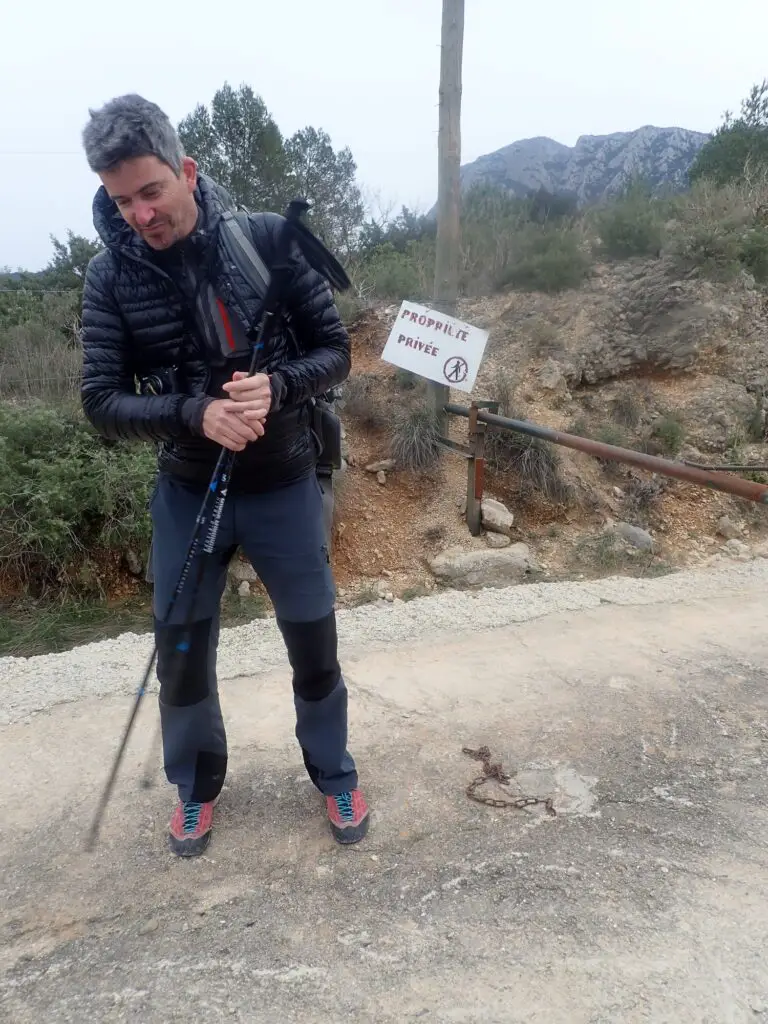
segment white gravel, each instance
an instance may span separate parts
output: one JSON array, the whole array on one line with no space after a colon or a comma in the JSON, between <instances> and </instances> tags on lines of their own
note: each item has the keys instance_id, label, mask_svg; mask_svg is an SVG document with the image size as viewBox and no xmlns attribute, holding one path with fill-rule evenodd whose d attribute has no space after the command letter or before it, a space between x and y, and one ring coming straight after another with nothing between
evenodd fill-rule
<instances>
[{"instance_id":1,"label":"white gravel","mask_svg":"<svg viewBox=\"0 0 768 1024\"><path fill-rule=\"evenodd\" d=\"M338 616L341 659L361 649L418 643L496 628L557 612L594 608L603 603L630 605L669 603L712 598L768 583L768 560L760 558L750 562L733 564L721 569L688 571L653 579L614 577L592 582L545 583L471 592L446 591L408 602L397 601L340 610ZM0 724L10 724L58 704L109 694L134 694L152 649L152 636L129 633L62 653L25 658L0 658ZM273 619L260 619L246 625L222 630L219 652L219 684L235 678L287 666L283 642Z\"/></svg>"}]
</instances>

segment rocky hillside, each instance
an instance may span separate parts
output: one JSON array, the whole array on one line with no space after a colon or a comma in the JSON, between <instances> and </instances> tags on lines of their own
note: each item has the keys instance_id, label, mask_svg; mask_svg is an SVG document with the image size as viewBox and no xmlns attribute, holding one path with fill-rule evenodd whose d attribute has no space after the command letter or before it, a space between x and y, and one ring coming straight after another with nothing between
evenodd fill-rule
<instances>
[{"instance_id":1,"label":"rocky hillside","mask_svg":"<svg viewBox=\"0 0 768 1024\"><path fill-rule=\"evenodd\" d=\"M464 461L447 453L436 470L418 475L392 465L389 430L393 419L413 398L415 386L378 358L398 307L381 305L366 312L353 327L354 367L343 412L349 462L339 481L337 521L333 553L343 601L408 598L438 587L600 576L608 574L650 575L768 551L768 522L764 508L747 501L561 448L532 445L518 435L500 435L490 445L486 487L487 503L483 536L470 537L463 514L466 477ZM730 284L680 276L668 259L638 259L597 266L586 286L554 295L519 293L462 301L460 315L491 333L473 397L498 400L507 414L625 447L715 466L734 462L763 467L767 465L766 414L768 403L768 311L765 294L746 273ZM457 442L466 438L466 420L452 420L451 431ZM456 392L452 400L465 405L468 396ZM753 476L768 482L763 471Z\"/></svg>"},{"instance_id":2,"label":"rocky hillside","mask_svg":"<svg viewBox=\"0 0 768 1024\"><path fill-rule=\"evenodd\" d=\"M582 136L572 148L548 138L523 139L462 167L462 187L480 184L502 187L517 195L523 196L541 188L553 194L574 196L582 205L620 192L634 176L642 176L656 189L663 186L678 188L685 184L687 174L699 150L710 137L705 134L678 128L663 128L645 126L637 130L601 136Z\"/></svg>"}]
</instances>

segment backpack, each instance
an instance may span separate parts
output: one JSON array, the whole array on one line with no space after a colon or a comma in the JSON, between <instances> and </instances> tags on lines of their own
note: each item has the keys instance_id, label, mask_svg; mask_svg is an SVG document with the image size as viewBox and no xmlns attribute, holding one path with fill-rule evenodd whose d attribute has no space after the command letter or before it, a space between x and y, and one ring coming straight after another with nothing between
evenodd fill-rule
<instances>
[{"instance_id":1,"label":"backpack","mask_svg":"<svg viewBox=\"0 0 768 1024\"><path fill-rule=\"evenodd\" d=\"M240 273L259 297L265 296L270 280L270 273L252 241L248 211L241 210L236 212L225 210L222 215L223 225L226 230L222 239L228 254ZM332 403L338 396L334 390L308 400L310 425L318 451L318 473L327 476L342 467L341 421L333 411ZM300 354L300 345L288 320L288 331L293 340L296 352Z\"/></svg>"}]
</instances>

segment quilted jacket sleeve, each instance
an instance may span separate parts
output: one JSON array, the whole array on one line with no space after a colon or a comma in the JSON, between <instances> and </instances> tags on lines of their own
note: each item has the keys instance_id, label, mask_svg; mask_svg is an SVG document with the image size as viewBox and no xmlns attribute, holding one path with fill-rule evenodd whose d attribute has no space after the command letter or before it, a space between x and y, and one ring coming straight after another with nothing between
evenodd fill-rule
<instances>
[{"instance_id":1,"label":"quilted jacket sleeve","mask_svg":"<svg viewBox=\"0 0 768 1024\"><path fill-rule=\"evenodd\" d=\"M83 357L81 397L85 415L101 435L114 440L135 439L156 442L202 434L202 415L208 400L181 395L145 396L136 394L136 389L130 339L112 291L114 268L111 255L105 251L94 257L87 270L84 285L82 316L82 339Z\"/></svg>"},{"instance_id":2,"label":"quilted jacket sleeve","mask_svg":"<svg viewBox=\"0 0 768 1024\"><path fill-rule=\"evenodd\" d=\"M329 284L307 261L297 246L291 258L293 272L287 295L286 303L303 355L284 364L271 375L274 407L278 410L284 405L297 405L343 382L349 374L351 366L351 350L349 336L341 321ZM271 254L275 252L283 218L273 214L252 216L254 239L264 238L266 248Z\"/></svg>"}]
</instances>

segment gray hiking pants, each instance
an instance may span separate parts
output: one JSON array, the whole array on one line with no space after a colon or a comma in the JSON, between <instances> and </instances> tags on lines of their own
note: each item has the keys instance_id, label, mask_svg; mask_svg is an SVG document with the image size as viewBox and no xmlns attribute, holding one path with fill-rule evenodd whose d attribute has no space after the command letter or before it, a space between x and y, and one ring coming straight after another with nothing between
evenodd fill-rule
<instances>
[{"instance_id":1,"label":"gray hiking pants","mask_svg":"<svg viewBox=\"0 0 768 1024\"><path fill-rule=\"evenodd\" d=\"M296 734L310 779L323 794L334 795L357 787L356 766L347 749L347 691L337 658L335 592L329 560L320 485L314 473L300 482L261 495L229 494L225 504L214 553L208 556L189 625L184 625L190 610L198 564L194 564L169 622L161 622L184 563L204 491L167 474L160 474L150 507L153 526L152 569L156 641L158 646L157 670L165 772L169 782L177 786L180 800L212 801L220 792L227 769L227 740L219 702L216 669L220 602L225 588L228 563L239 545L268 591L293 672L293 695L296 717Z\"/></svg>"}]
</instances>

